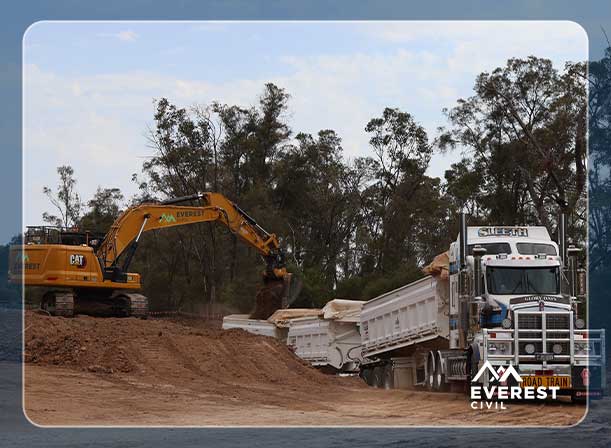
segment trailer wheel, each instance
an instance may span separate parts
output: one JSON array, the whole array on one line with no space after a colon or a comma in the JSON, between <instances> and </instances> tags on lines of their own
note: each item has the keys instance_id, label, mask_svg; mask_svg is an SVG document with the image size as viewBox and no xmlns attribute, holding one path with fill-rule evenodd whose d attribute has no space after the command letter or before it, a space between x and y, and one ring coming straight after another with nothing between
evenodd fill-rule
<instances>
[{"instance_id":1,"label":"trailer wheel","mask_svg":"<svg viewBox=\"0 0 611 448\"><path fill-rule=\"evenodd\" d=\"M392 364L388 363L383 369L383 383L382 387L385 389L393 389L394 387L394 370Z\"/></svg>"},{"instance_id":2,"label":"trailer wheel","mask_svg":"<svg viewBox=\"0 0 611 448\"><path fill-rule=\"evenodd\" d=\"M379 365L373 368L372 381L372 386L376 388L383 388L384 386L384 366Z\"/></svg>"},{"instance_id":3,"label":"trailer wheel","mask_svg":"<svg viewBox=\"0 0 611 448\"><path fill-rule=\"evenodd\" d=\"M435 387L435 361L433 353L429 352L427 356L426 373L426 386L429 391L435 390L434 385Z\"/></svg>"},{"instance_id":4,"label":"trailer wheel","mask_svg":"<svg viewBox=\"0 0 611 448\"><path fill-rule=\"evenodd\" d=\"M361 367L361 369L359 373L359 375L364 382L369 386L373 385L371 383L372 369L368 368L365 368Z\"/></svg>"},{"instance_id":5,"label":"trailer wheel","mask_svg":"<svg viewBox=\"0 0 611 448\"><path fill-rule=\"evenodd\" d=\"M446 382L445 374L443 372L443 366L440 352L437 352L436 359L435 367L434 388L437 391L446 391L448 388Z\"/></svg>"}]
</instances>

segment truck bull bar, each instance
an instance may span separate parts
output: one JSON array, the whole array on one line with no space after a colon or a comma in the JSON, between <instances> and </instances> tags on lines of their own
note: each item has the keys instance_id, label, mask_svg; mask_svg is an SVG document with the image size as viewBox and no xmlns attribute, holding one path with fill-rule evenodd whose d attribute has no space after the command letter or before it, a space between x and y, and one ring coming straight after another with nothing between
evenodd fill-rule
<instances>
[{"instance_id":1,"label":"truck bull bar","mask_svg":"<svg viewBox=\"0 0 611 448\"><path fill-rule=\"evenodd\" d=\"M516 310L514 314L513 329L483 329L483 361L489 361L493 364L541 364L544 368L549 364L602 366L604 370L606 363L605 352L605 329L574 329L573 311L540 311Z\"/></svg>"}]
</instances>

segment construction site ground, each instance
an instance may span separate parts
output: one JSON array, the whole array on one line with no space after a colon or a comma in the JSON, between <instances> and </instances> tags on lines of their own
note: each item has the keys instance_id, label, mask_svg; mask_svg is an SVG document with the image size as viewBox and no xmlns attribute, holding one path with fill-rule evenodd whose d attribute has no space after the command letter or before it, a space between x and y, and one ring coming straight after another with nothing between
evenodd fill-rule
<instances>
[{"instance_id":1,"label":"construction site ground","mask_svg":"<svg viewBox=\"0 0 611 448\"><path fill-rule=\"evenodd\" d=\"M566 426L579 423L587 408L567 401L538 403L505 403L505 409L472 409L466 395L459 393L433 393L417 390L382 390L368 387L358 378L324 374L297 358L284 344L271 338L253 335L240 330L223 331L199 320L136 319L132 318L53 317L28 310L25 323L24 409L29 419L39 425L62 426L325 426L471 426L504 425L531 426Z\"/></svg>"}]
</instances>

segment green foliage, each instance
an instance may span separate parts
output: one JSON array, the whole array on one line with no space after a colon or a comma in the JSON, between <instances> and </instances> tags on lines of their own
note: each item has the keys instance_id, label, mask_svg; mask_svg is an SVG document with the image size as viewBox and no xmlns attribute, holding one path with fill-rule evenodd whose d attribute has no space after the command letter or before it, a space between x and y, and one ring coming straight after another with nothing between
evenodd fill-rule
<instances>
[{"instance_id":1,"label":"green foliage","mask_svg":"<svg viewBox=\"0 0 611 448\"><path fill-rule=\"evenodd\" d=\"M445 111L453 127L437 140L444 150L454 146L466 147L472 158L453 166L446 174L446 193L454 199L454 207L466 207L480 222L511 224L531 223L546 226L551 233L555 232L558 210L562 210L570 216L570 232L581 243L585 243L586 106L585 64L567 64L562 73L553 67L551 61L532 56L525 59L510 59L505 66L479 75L476 80L472 97L458 100L456 107Z\"/></svg>"},{"instance_id":2,"label":"green foliage","mask_svg":"<svg viewBox=\"0 0 611 448\"><path fill-rule=\"evenodd\" d=\"M611 199L611 176L609 176L611 163L611 47L606 49L604 57L600 60L589 63L589 80L590 84L589 105L589 132L590 136L589 145L590 152L589 181L590 186L589 205L590 257L590 272L596 272L591 281L594 287L594 279L600 279L600 290L606 294L607 289L606 282L611 265Z\"/></svg>"},{"instance_id":3,"label":"green foliage","mask_svg":"<svg viewBox=\"0 0 611 448\"><path fill-rule=\"evenodd\" d=\"M103 233L107 231L118 216L120 212L121 202L124 198L119 188L98 188L94 196L87 204L90 210L80 219L79 227L90 231Z\"/></svg>"}]
</instances>

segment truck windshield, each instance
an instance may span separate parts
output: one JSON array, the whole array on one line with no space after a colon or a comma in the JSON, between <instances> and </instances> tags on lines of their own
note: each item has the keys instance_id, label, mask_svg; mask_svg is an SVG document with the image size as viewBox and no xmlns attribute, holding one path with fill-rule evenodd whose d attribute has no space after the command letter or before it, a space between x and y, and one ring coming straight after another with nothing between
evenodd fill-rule
<instances>
[{"instance_id":1,"label":"truck windshield","mask_svg":"<svg viewBox=\"0 0 611 448\"><path fill-rule=\"evenodd\" d=\"M504 253L507 254L511 254L511 248L509 243L503 242L497 243L482 243L477 245L487 250L486 255L496 255ZM473 255L473 249L476 244L472 244L467 246L467 255Z\"/></svg>"},{"instance_id":2,"label":"truck windshield","mask_svg":"<svg viewBox=\"0 0 611 448\"><path fill-rule=\"evenodd\" d=\"M525 255L535 255L540 254L553 255L557 255L556 250L554 246L550 244L536 243L517 243L516 245L519 253Z\"/></svg>"},{"instance_id":3,"label":"truck windshield","mask_svg":"<svg viewBox=\"0 0 611 448\"><path fill-rule=\"evenodd\" d=\"M559 294L559 273L557 267L527 268L486 267L486 273L488 292L492 294L506 295L515 294Z\"/></svg>"}]
</instances>

